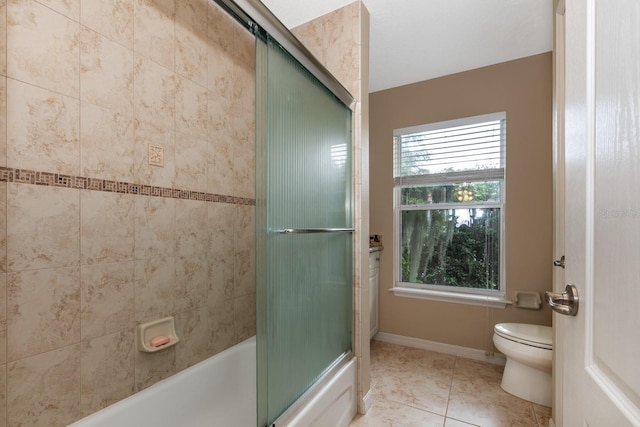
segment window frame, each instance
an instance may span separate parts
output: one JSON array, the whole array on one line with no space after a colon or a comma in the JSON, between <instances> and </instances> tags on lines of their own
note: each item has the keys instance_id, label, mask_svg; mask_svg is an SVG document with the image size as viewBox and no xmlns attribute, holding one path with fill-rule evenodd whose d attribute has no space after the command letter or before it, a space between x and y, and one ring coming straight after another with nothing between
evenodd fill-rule
<instances>
[{"instance_id":1,"label":"window frame","mask_svg":"<svg viewBox=\"0 0 640 427\"><path fill-rule=\"evenodd\" d=\"M500 112L416 126L394 130L393 139L394 184L393 188L394 208L394 233L393 244L394 282L391 291L398 296L501 308L512 302L506 300L505 266L506 184L506 112ZM500 249L499 290L488 289L402 282L402 212L412 210L429 210L466 209L472 208L498 208L500 213ZM408 134L482 123L497 120L503 121L503 136L501 158L502 173L498 174L496 169L441 173L413 176L403 182L397 182L395 168L399 149L395 141L397 137ZM420 185L440 185L492 181L500 181L500 201L409 205L402 205L401 198L402 188Z\"/></svg>"}]
</instances>

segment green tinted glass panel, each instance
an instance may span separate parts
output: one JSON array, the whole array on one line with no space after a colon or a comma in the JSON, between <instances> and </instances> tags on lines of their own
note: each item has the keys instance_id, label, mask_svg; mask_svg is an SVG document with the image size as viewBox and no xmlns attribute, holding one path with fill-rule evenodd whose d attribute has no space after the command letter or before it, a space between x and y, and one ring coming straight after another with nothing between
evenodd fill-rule
<instances>
[{"instance_id":1,"label":"green tinted glass panel","mask_svg":"<svg viewBox=\"0 0 640 427\"><path fill-rule=\"evenodd\" d=\"M306 391L335 360L351 348L352 320L352 233L282 234L276 231L285 229L332 228L350 228L352 224L351 187L351 111L334 96L303 67L275 42L257 41L257 144L256 148L257 300L258 396L259 425L269 425Z\"/></svg>"}]
</instances>

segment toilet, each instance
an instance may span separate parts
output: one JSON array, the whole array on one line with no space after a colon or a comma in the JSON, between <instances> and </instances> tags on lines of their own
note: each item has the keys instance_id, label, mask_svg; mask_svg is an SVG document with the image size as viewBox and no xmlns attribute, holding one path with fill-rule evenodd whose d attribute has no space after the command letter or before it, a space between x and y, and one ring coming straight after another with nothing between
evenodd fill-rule
<instances>
[{"instance_id":1,"label":"toilet","mask_svg":"<svg viewBox=\"0 0 640 427\"><path fill-rule=\"evenodd\" d=\"M552 403L552 379L551 375L552 361L552 328L548 326L514 323L501 323L495 325L493 339L496 348L507 357L501 384L502 389L511 394L531 402L550 407Z\"/></svg>"}]
</instances>

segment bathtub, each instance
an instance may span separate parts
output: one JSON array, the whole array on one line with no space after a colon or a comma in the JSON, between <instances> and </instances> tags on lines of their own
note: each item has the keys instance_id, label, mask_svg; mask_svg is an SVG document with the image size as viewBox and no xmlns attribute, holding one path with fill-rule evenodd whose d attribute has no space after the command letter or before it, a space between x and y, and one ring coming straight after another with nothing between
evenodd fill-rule
<instances>
[{"instance_id":1,"label":"bathtub","mask_svg":"<svg viewBox=\"0 0 640 427\"><path fill-rule=\"evenodd\" d=\"M146 389L76 422L68 427L198 427L224 426L229 427L256 427L256 383L255 336L210 358L153 385ZM287 414L286 421L276 423L277 427L348 426L356 411L356 371L354 357L324 381L320 389L313 389L299 400L305 404L296 405L295 412Z\"/></svg>"}]
</instances>

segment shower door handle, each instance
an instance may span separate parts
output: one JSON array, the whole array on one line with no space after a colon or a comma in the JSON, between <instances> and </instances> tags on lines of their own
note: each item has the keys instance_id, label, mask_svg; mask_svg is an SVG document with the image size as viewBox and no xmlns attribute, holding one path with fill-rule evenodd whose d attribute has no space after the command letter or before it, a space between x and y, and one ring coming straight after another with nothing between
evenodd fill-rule
<instances>
[{"instance_id":1,"label":"shower door handle","mask_svg":"<svg viewBox=\"0 0 640 427\"><path fill-rule=\"evenodd\" d=\"M564 292L560 293L545 291L545 300L553 310L560 314L574 316L577 314L579 305L579 300L577 288L571 284L567 284Z\"/></svg>"},{"instance_id":2,"label":"shower door handle","mask_svg":"<svg viewBox=\"0 0 640 427\"><path fill-rule=\"evenodd\" d=\"M274 230L274 233L281 234L299 234L322 233L339 233L346 232L351 233L356 230L353 228L299 228L295 229L286 229Z\"/></svg>"}]
</instances>

